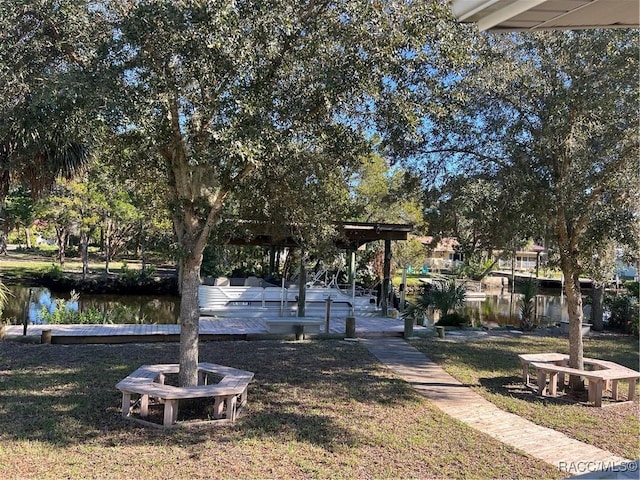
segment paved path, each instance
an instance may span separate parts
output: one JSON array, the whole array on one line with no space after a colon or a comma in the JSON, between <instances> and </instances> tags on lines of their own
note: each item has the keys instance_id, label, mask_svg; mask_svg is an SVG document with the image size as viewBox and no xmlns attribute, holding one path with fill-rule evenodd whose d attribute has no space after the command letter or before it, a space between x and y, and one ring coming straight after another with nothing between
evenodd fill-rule
<instances>
[{"instance_id":1,"label":"paved path","mask_svg":"<svg viewBox=\"0 0 640 480\"><path fill-rule=\"evenodd\" d=\"M516 415L501 410L447 373L441 367L403 340L399 338L378 338L376 339L360 339L361 343L377 358L397 375L407 381L421 394L431 401L444 412L466 424L530 455L553 465L569 474L584 473L585 471L614 470L613 466L630 461L571 438L557 431L537 425ZM615 476L599 476L593 478L637 478L637 472L628 472L634 476L625 476L620 472Z\"/></svg>"}]
</instances>

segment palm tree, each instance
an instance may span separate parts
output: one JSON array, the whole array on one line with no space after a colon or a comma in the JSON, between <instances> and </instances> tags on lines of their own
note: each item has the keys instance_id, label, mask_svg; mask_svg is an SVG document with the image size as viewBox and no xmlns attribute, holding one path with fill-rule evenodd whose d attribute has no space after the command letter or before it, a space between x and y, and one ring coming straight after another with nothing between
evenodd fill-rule
<instances>
[{"instance_id":1,"label":"palm tree","mask_svg":"<svg viewBox=\"0 0 640 480\"><path fill-rule=\"evenodd\" d=\"M404 318L412 318L419 323L423 323L421 321L428 312L430 308L440 311L441 318L458 308L464 305L466 294L466 289L463 284L457 286L454 279L446 280L442 279L435 282L434 284L423 287L421 293L414 302L409 302L408 306L403 315Z\"/></svg>"},{"instance_id":2,"label":"palm tree","mask_svg":"<svg viewBox=\"0 0 640 480\"><path fill-rule=\"evenodd\" d=\"M536 282L531 276L519 289L522 296L519 302L520 314L520 325L523 331L530 331L535 328L534 321L534 308L535 310L534 300L537 294L538 288L537 280Z\"/></svg>"},{"instance_id":3,"label":"palm tree","mask_svg":"<svg viewBox=\"0 0 640 480\"><path fill-rule=\"evenodd\" d=\"M457 308L461 307L464 305L466 294L466 287L462 284L456 285L454 278L449 280L442 280L435 284L432 293L434 307L444 316L450 313Z\"/></svg>"},{"instance_id":4,"label":"palm tree","mask_svg":"<svg viewBox=\"0 0 640 480\"><path fill-rule=\"evenodd\" d=\"M86 145L59 132L55 132L42 139L35 130L24 135L32 135L37 140L28 142L23 139L19 139L17 135L8 136L0 144L0 211L4 208L5 203L12 180L28 185L32 195L37 196L51 187L59 176L71 177L88 161L89 151Z\"/></svg>"},{"instance_id":5,"label":"palm tree","mask_svg":"<svg viewBox=\"0 0 640 480\"><path fill-rule=\"evenodd\" d=\"M412 318L415 324L424 325L424 319L430 309L433 305L433 298L429 286L422 286L420 295L416 298L414 302L407 302L407 306L405 310L402 314L402 318Z\"/></svg>"}]
</instances>

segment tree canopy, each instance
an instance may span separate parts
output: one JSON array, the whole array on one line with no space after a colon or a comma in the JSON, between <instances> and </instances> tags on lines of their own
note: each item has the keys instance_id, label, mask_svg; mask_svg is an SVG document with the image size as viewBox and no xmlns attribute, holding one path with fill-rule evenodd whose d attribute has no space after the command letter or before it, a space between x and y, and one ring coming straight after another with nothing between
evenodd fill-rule
<instances>
[{"instance_id":1,"label":"tree canopy","mask_svg":"<svg viewBox=\"0 0 640 480\"><path fill-rule=\"evenodd\" d=\"M99 41L109 33L109 29L100 11L79 0L56 2L45 0L18 0L0 3L0 108L3 113L0 117L0 208L4 205L11 178L27 183L32 194L36 195L52 185L58 174L71 175L88 157L96 112L88 113L88 108L101 100L93 95L90 66L96 57Z\"/></svg>"},{"instance_id":2,"label":"tree canopy","mask_svg":"<svg viewBox=\"0 0 640 480\"><path fill-rule=\"evenodd\" d=\"M509 200L502 212L496 212L497 219L522 218L537 218L538 236L550 238L557 247L564 276L570 319L571 365L582 367L582 302L578 278L585 268L585 257L591 257L600 245L607 245L610 240L635 252L640 241L637 209L640 187L637 172L638 144L637 127L638 48L636 32L623 30L591 30L486 36L479 62L456 87L460 89L459 109L448 125L446 134L436 135L439 141L429 151L450 156L464 173L484 175L496 181L505 191ZM524 233L519 228L524 222L509 222L514 236Z\"/></svg>"},{"instance_id":3,"label":"tree canopy","mask_svg":"<svg viewBox=\"0 0 640 480\"><path fill-rule=\"evenodd\" d=\"M226 209L294 221L301 226L320 226L337 213L335 206L343 203L348 179L362 156L371 152L373 131L380 140L379 149L390 157L401 154L407 134L419 127L419 117L430 114L430 100L441 88L442 76L436 75L466 57L465 36L454 34L458 29L445 1L413 2L329 0L297 2L274 0L267 2L119 1L104 4L115 32L99 62L112 76L101 83L109 108L102 113L116 129L137 138L139 148L164 161L169 187L170 210L180 249L181 291L181 385L195 382L198 330L197 292L202 251ZM300 237L321 229L307 227Z\"/></svg>"}]
</instances>

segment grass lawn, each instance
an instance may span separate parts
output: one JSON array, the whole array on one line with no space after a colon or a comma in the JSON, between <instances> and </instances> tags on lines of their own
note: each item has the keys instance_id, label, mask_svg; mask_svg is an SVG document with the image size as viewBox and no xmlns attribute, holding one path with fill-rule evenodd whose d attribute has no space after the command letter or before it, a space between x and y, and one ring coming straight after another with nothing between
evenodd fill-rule
<instances>
[{"instance_id":1,"label":"grass lawn","mask_svg":"<svg viewBox=\"0 0 640 480\"><path fill-rule=\"evenodd\" d=\"M334 340L292 343L273 341L201 343L200 359L255 372L255 378L249 389L249 404L236 424L164 431L139 426L120 419L120 394L113 385L142 364L178 361L178 344L98 345L34 345L0 341L0 478L358 478L564 478L552 466L531 458L443 414L402 381L387 371L359 344ZM457 345L434 344L439 348L464 348Z\"/></svg>"},{"instance_id":2,"label":"grass lawn","mask_svg":"<svg viewBox=\"0 0 640 480\"><path fill-rule=\"evenodd\" d=\"M28 278L35 275L41 275L51 271L53 267L58 268L59 264L54 252L43 251L29 252L10 250L7 255L0 255L0 266L4 278ZM82 260L77 257L67 257L65 263L63 270L66 273L82 273ZM136 270L141 268L141 263L137 260L129 260L125 261L115 261L111 262L110 269L113 273L119 273L125 263L130 270ZM104 261L90 257L89 264L89 270L97 272L104 272L105 268Z\"/></svg>"},{"instance_id":3,"label":"grass lawn","mask_svg":"<svg viewBox=\"0 0 640 480\"><path fill-rule=\"evenodd\" d=\"M497 338L461 343L456 343L428 340L415 341L413 345L442 366L452 375L462 382L471 386L479 393L502 409L519 415L536 423L564 433L574 438L630 459L640 458L640 426L637 394L634 404L611 404L604 408L581 405L561 399L540 398L522 385L522 370L517 354L556 352L569 354L568 338L532 336L524 336L519 338ZM637 370L639 361L637 337L609 334L584 337L584 356L612 361ZM626 381L621 387L621 391L627 395Z\"/></svg>"}]
</instances>

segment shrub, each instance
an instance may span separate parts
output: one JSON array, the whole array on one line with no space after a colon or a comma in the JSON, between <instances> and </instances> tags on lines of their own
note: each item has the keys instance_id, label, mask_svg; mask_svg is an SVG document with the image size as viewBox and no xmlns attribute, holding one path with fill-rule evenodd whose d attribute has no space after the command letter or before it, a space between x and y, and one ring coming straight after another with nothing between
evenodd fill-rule
<instances>
[{"instance_id":1,"label":"shrub","mask_svg":"<svg viewBox=\"0 0 640 480\"><path fill-rule=\"evenodd\" d=\"M140 313L138 310L128 306L120 305L116 305L116 306L104 314L105 323L126 324L142 324L147 323L146 315Z\"/></svg>"},{"instance_id":2,"label":"shrub","mask_svg":"<svg viewBox=\"0 0 640 480\"><path fill-rule=\"evenodd\" d=\"M468 318L457 312L444 315L436 324L438 326L455 326L457 327L467 325L470 323Z\"/></svg>"},{"instance_id":3,"label":"shrub","mask_svg":"<svg viewBox=\"0 0 640 480\"><path fill-rule=\"evenodd\" d=\"M126 262L123 262L119 276L120 279L126 284L137 284L146 282L152 279L155 274L156 270L154 266L149 266L143 270L134 270L129 268Z\"/></svg>"},{"instance_id":4,"label":"shrub","mask_svg":"<svg viewBox=\"0 0 640 480\"><path fill-rule=\"evenodd\" d=\"M455 280L452 279L448 280L440 280L436 281L431 285L423 287L421 293L413 303L409 302L403 316L405 318L412 318L417 322L421 324L424 317L431 309L439 310L441 315L445 316L451 311L464 306L466 291L464 285L456 285Z\"/></svg>"},{"instance_id":5,"label":"shrub","mask_svg":"<svg viewBox=\"0 0 640 480\"><path fill-rule=\"evenodd\" d=\"M1 318L3 310L9 299L9 296L13 296L12 295L10 291L6 285L0 281L0 318Z\"/></svg>"},{"instance_id":6,"label":"shrub","mask_svg":"<svg viewBox=\"0 0 640 480\"><path fill-rule=\"evenodd\" d=\"M621 295L619 296L605 296L605 303L610 313L608 324L610 328L623 330L629 332L638 332L638 327L639 307L636 299L628 295Z\"/></svg>"},{"instance_id":7,"label":"shrub","mask_svg":"<svg viewBox=\"0 0 640 480\"><path fill-rule=\"evenodd\" d=\"M464 306L466 294L466 288L462 285L456 285L454 278L447 281L442 281L435 283L431 292L432 300L434 307L440 311L442 315L446 315L451 311L457 308Z\"/></svg>"},{"instance_id":8,"label":"shrub","mask_svg":"<svg viewBox=\"0 0 640 480\"><path fill-rule=\"evenodd\" d=\"M62 268L63 267L58 264L51 264L51 265L45 273L45 275L51 278L59 278L63 277L64 273Z\"/></svg>"}]
</instances>

